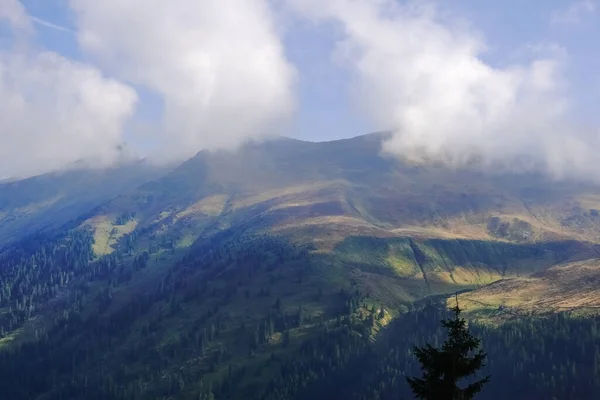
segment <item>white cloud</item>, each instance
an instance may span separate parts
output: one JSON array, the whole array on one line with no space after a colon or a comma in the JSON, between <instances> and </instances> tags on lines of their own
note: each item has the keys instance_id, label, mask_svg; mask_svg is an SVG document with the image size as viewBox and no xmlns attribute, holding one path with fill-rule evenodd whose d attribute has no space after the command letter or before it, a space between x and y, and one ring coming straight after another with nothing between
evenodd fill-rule
<instances>
[{"instance_id":1,"label":"white cloud","mask_svg":"<svg viewBox=\"0 0 600 400\"><path fill-rule=\"evenodd\" d=\"M4 20L8 21L12 29L19 32L20 35L24 32L31 32L32 29L30 20L25 9L19 0L3 0L0 4L0 24Z\"/></svg>"},{"instance_id":2,"label":"white cloud","mask_svg":"<svg viewBox=\"0 0 600 400\"><path fill-rule=\"evenodd\" d=\"M76 15L79 43L86 52L104 68L127 81L149 88L162 96L165 104L164 129L166 135L161 152L170 154L189 155L200 149L233 146L247 139L275 133L291 114L294 106L293 95L294 69L285 59L284 50L276 32L271 11L266 0L128 0L71 0L70 4Z\"/></svg>"},{"instance_id":3,"label":"white cloud","mask_svg":"<svg viewBox=\"0 0 600 400\"><path fill-rule=\"evenodd\" d=\"M487 64L480 58L486 47L479 34L465 26L440 17L434 8L418 3L401 4L392 0L287 0L293 8L314 21L332 22L340 28L335 57L347 65L354 74L354 87L358 104L380 129L395 129L393 137L386 145L386 150L416 161L435 159L461 166L476 159L493 166L514 166L517 160L528 159L558 175L595 170L599 157L594 154L599 143L598 132L576 130L568 123L569 105L566 82L563 78L564 57L558 53L534 59L525 64L499 68Z\"/></svg>"},{"instance_id":4,"label":"white cloud","mask_svg":"<svg viewBox=\"0 0 600 400\"><path fill-rule=\"evenodd\" d=\"M596 2L591 0L583 0L581 1L577 1L573 3L567 8L563 10L558 10L551 14L550 22L554 24L576 24L582 22L583 18L587 15L596 11Z\"/></svg>"},{"instance_id":5,"label":"white cloud","mask_svg":"<svg viewBox=\"0 0 600 400\"><path fill-rule=\"evenodd\" d=\"M138 96L133 89L112 79L107 78L96 68L69 60L53 52L36 50L28 41L31 26L31 20L19 2L2 2L0 15L9 21L17 40L29 45L17 46L10 50L0 50L0 176L28 176L60 168L70 163L83 159L90 163L105 164L113 162L120 154L115 147L122 143L122 126L133 113Z\"/></svg>"},{"instance_id":6,"label":"white cloud","mask_svg":"<svg viewBox=\"0 0 600 400\"><path fill-rule=\"evenodd\" d=\"M79 28L77 32L30 15L18 0L2 0L0 4L0 24L7 24L14 35L13 45L0 51L0 176L31 175L59 168L78 160L101 165L113 162L120 155L117 149L124 141L123 127L127 124L137 134L144 121L132 120L139 99L133 87L106 76L105 72L156 92L164 98L164 126L151 129L148 136L160 143L159 153L172 157L192 155L200 149L233 146L247 139L274 134L290 115L294 106L293 96L294 68L286 61L267 0L222 0L184 1L108 0L100 1L74 0L70 2ZM73 61L56 53L37 49L33 42L36 25L76 34L80 45L98 66Z\"/></svg>"}]
</instances>

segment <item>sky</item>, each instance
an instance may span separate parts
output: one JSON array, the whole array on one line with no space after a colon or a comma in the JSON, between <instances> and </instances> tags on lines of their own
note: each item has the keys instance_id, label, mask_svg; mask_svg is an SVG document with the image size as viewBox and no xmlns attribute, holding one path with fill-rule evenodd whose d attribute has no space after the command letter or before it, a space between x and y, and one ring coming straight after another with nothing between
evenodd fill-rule
<instances>
[{"instance_id":1,"label":"sky","mask_svg":"<svg viewBox=\"0 0 600 400\"><path fill-rule=\"evenodd\" d=\"M459 0L437 1L373 0L0 0L0 178L44 173L84 159L89 165L110 166L130 153L159 161L183 160L202 149L234 148L247 140L283 136L316 141L333 140L381 130L394 131L382 151L416 162L440 161L459 166L477 159L487 168L541 169L558 178L600 177L600 4L595 0L507 0L501 1Z\"/></svg>"}]
</instances>

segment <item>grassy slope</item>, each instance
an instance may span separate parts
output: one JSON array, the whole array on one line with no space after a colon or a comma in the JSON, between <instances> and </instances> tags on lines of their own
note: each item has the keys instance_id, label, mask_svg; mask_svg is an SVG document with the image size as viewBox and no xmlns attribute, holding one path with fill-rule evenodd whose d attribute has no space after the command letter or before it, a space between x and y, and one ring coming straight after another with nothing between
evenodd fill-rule
<instances>
[{"instance_id":1,"label":"grassy slope","mask_svg":"<svg viewBox=\"0 0 600 400\"><path fill-rule=\"evenodd\" d=\"M556 312L569 311L585 314L590 313L597 313L600 308L600 259L589 259L588 260L557 265L546 270L529 276L502 280L472 292L464 293L459 296L459 303L471 317L495 322L515 318L524 315L539 315Z\"/></svg>"},{"instance_id":2,"label":"grassy slope","mask_svg":"<svg viewBox=\"0 0 600 400\"><path fill-rule=\"evenodd\" d=\"M250 145L238 153L201 153L162 179L146 184L106 205L85 225L95 227L99 255L109 253L124 232L119 228L116 236L106 238L119 214L134 211L140 250L154 242L173 241L181 248L224 229L232 228L276 235L297 244L310 244L316 252L331 255L344 265L361 265L360 271L369 279L378 274L374 279L401 278L420 287L424 280L434 292L446 285L471 286L485 284L507 276L521 276L569 259L576 252L581 259L590 255L592 244L599 241L600 217L595 210L600 204L595 188L564 183L551 183L539 177L489 176L471 171L454 171L435 166L410 167L379 155L380 136L370 135L353 139L319 144L287 140ZM420 266L415 251L423 260Z\"/></svg>"},{"instance_id":3,"label":"grassy slope","mask_svg":"<svg viewBox=\"0 0 600 400\"><path fill-rule=\"evenodd\" d=\"M595 257L594 243L600 241L600 199L597 188L583 185L551 182L537 176L486 175L469 170L449 170L439 166L414 167L380 156L380 135L368 135L353 139L317 144L286 139L262 144L250 144L239 152L200 153L163 178L146 184L100 208L97 214L82 225L95 229L97 255L109 254L126 239L134 225L138 251L169 242L182 251L194 242L226 229L267 233L300 245L310 244L315 254L328 255L333 263L326 279L336 282L352 279L390 305L396 306L432 294L482 286L502 278L524 276L558 263ZM132 224L124 227L114 224L120 214L133 212L136 216ZM169 265L169 254L164 254L162 264Z\"/></svg>"}]
</instances>

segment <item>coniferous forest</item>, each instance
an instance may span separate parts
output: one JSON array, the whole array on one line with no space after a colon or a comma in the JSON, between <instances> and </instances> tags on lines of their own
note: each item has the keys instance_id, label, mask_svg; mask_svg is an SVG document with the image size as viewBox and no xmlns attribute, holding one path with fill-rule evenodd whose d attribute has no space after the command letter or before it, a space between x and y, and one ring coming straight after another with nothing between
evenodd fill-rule
<instances>
[{"instance_id":1,"label":"coniferous forest","mask_svg":"<svg viewBox=\"0 0 600 400\"><path fill-rule=\"evenodd\" d=\"M408 310L391 319L392 313L354 285L321 285L322 265L328 261L312 256L309 250L272 237L240 234L228 231L193 245L192 250L167 267L159 279L148 280L148 287L142 286L150 263L174 251L168 240L152 250L135 253L136 236L126 237L119 252L95 259L91 247L94 241L88 233L66 229L51 236L32 237L2 250L0 284L2 350L0 354L0 391L6 399L267 399L408 399L413 397L405 378L421 374L412 346L439 345L446 339L440 321L449 315L440 301L431 300L407 306ZM593 399L600 390L600 317L579 317L563 313L545 316L525 317L494 326L470 322L469 331L481 340L488 359L480 374L493 376L476 399ZM128 294L137 287L135 297Z\"/></svg>"}]
</instances>

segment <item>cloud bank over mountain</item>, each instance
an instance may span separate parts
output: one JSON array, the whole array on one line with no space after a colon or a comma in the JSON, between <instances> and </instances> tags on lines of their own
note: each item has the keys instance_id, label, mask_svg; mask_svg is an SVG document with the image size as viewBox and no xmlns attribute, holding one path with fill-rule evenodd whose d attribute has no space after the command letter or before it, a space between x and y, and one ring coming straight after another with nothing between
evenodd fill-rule
<instances>
[{"instance_id":1,"label":"cloud bank over mountain","mask_svg":"<svg viewBox=\"0 0 600 400\"><path fill-rule=\"evenodd\" d=\"M293 8L313 21L336 24L339 32L335 53L335 58L352 72L354 91L359 108L381 128L394 130L394 135L385 145L385 150L414 161L436 160L459 166L477 160L489 166L513 166L516 161L528 160L531 167L540 167L558 176L582 173L593 173L600 177L595 149L600 144L598 133L592 129L575 126L570 119L569 87L563 73L566 60L563 54L555 52L533 59L527 63L497 67L487 64L482 58L486 45L481 35L465 24L447 17L433 7L417 3L402 4L391 0L333 0L325 3L314 0L289 0Z\"/></svg>"},{"instance_id":2,"label":"cloud bank over mountain","mask_svg":"<svg viewBox=\"0 0 600 400\"><path fill-rule=\"evenodd\" d=\"M298 103L303 66L289 62L285 29L295 29L288 19L328 26L335 33L322 40L332 42L331 68L346 74L357 109L370 121L374 130L394 130L394 134L383 150L414 162L441 161L456 167L477 161L487 168L540 169L558 177L600 177L600 157L595 154L600 142L598 126L585 126L575 117L573 95L567 72L570 65L569 49L552 42L521 46L526 57L491 63L487 56L488 44L476 21L466 21L433 3L389 0L283 0L201 0L146 1L138 0L68 0L74 26L65 27L29 14L18 0L5 0L0 5L0 28L7 28L13 37L10 45L0 41L0 177L42 173L83 159L95 165L108 165L118 159L121 146L126 141L134 150L152 142L155 159L180 160L202 149L232 148L249 139L283 135ZM41 26L75 38L80 53L77 60L44 48L34 39ZM571 24L595 14L594 2L577 2L548 16L547 26L555 26L560 15ZM141 111L158 98L151 122Z\"/></svg>"},{"instance_id":3,"label":"cloud bank over mountain","mask_svg":"<svg viewBox=\"0 0 600 400\"><path fill-rule=\"evenodd\" d=\"M12 0L3 3L0 9L0 19L8 20L15 36L14 47L0 51L0 177L33 175L60 168L81 158L94 165L109 165L119 157L117 146L122 142L122 132L124 124L133 114L137 100L137 94L131 87L105 76L98 68L68 59L54 52L40 50L30 44L30 36L33 30L30 19L19 2Z\"/></svg>"},{"instance_id":4,"label":"cloud bank over mountain","mask_svg":"<svg viewBox=\"0 0 600 400\"><path fill-rule=\"evenodd\" d=\"M285 121L291 116L294 106L293 86L295 74L294 68L285 58L283 45L275 29L274 16L266 0L184 0L162 1L132 0L71 0L70 4L76 15L80 46L93 60L119 78L144 87L160 95L164 103L164 138L161 150L169 154L188 156L201 149L233 146L249 138L278 134Z\"/></svg>"},{"instance_id":5,"label":"cloud bank over mountain","mask_svg":"<svg viewBox=\"0 0 600 400\"><path fill-rule=\"evenodd\" d=\"M38 174L83 159L96 165L107 165L117 159L119 146L127 139L127 129L133 129L139 90L153 91L165 105L159 125L140 135L137 140L158 140L156 157L169 160L191 156L201 149L232 147L248 139L277 135L293 112L295 69L285 58L283 46L274 25L272 13L265 0L153 1L75 0L69 3L76 19L78 43L90 62L73 61L57 53L37 48L31 39L34 21L18 0L7 0L0 5L0 23L8 26L14 36L13 44L0 52L0 177Z\"/></svg>"}]
</instances>

